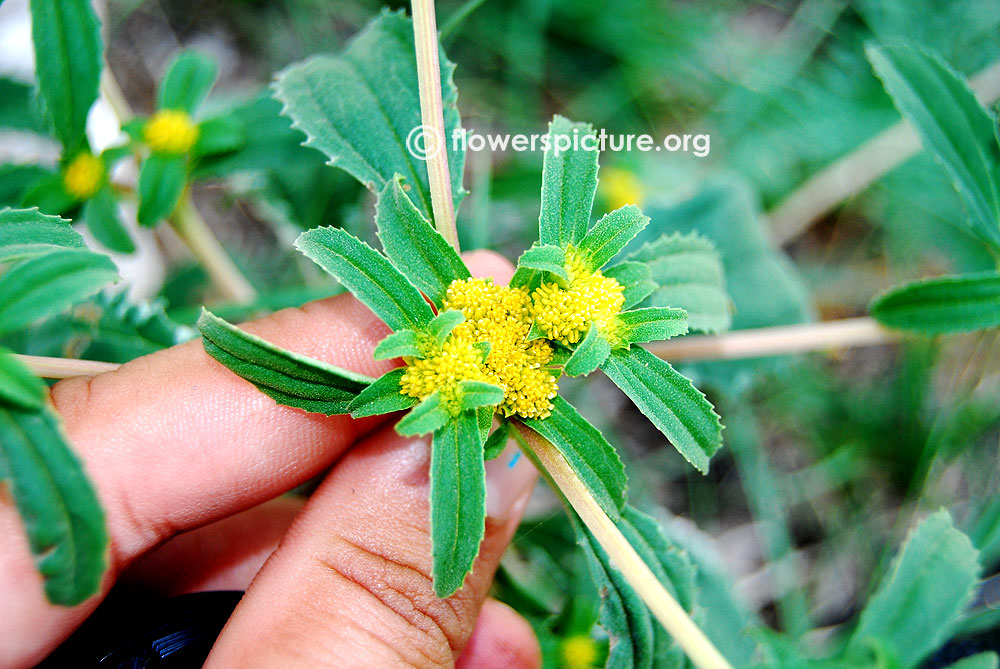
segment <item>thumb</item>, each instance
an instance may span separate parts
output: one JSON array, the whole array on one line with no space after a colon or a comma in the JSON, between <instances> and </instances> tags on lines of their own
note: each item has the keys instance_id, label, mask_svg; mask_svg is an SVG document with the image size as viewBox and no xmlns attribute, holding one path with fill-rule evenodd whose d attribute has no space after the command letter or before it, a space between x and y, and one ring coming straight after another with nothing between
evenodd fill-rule
<instances>
[{"instance_id":1,"label":"thumb","mask_svg":"<svg viewBox=\"0 0 1000 669\"><path fill-rule=\"evenodd\" d=\"M429 532L429 439L401 437L389 426L350 451L312 497L282 543L259 574L226 627L209 658L209 667L290 665L380 667L405 666L429 667L450 666L468 641L501 556L513 534L536 479L536 472L526 458L515 459L515 447L487 464L487 515L485 533L479 556L462 589L446 600L435 597L431 575L431 542Z\"/></svg>"}]
</instances>

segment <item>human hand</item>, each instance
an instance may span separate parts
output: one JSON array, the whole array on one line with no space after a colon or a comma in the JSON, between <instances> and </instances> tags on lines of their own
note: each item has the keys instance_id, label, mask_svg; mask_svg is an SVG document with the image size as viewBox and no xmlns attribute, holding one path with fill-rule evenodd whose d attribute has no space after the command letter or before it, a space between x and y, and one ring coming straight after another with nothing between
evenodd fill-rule
<instances>
[{"instance_id":1,"label":"human hand","mask_svg":"<svg viewBox=\"0 0 1000 669\"><path fill-rule=\"evenodd\" d=\"M513 534L537 476L525 457L510 468L508 456L487 463L487 530L475 568L460 591L444 601L435 597L432 585L428 495L429 438L401 438L385 420L315 415L277 404L209 357L195 340L134 361L109 374L63 381L52 388L52 401L65 422L68 438L85 464L105 508L111 541L110 568L100 594L73 609L48 605L18 515L7 493L0 489L0 593L0 667L30 666L43 658L92 612L116 580L122 577L168 594L204 589L249 589L213 649L207 666L419 666L532 667L540 663L538 645L528 624L507 606L485 598L497 565ZM390 369L393 361L372 361L372 349L390 331L369 311L349 295L339 295L246 324L244 328L286 349L376 377ZM506 283L512 272L510 264L493 253L466 254L472 273ZM337 463L301 511L293 500L274 498Z\"/></svg>"}]
</instances>

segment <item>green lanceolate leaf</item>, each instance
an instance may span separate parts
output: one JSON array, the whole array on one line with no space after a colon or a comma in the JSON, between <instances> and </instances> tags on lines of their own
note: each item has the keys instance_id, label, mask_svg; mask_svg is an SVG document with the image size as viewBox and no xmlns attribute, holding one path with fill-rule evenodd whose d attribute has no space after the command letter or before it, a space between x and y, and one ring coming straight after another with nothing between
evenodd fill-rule
<instances>
[{"instance_id":1,"label":"green lanceolate leaf","mask_svg":"<svg viewBox=\"0 0 1000 669\"><path fill-rule=\"evenodd\" d=\"M654 619L643 601L613 563L599 543L576 516L571 515L579 543L583 546L589 572L602 599L599 623L612 639L607 667L650 668L664 666L683 666L684 660L680 650L660 624ZM667 540L656 521L626 504L616 525L657 578L686 611L694 609L696 587L695 582L696 570L686 554Z\"/></svg>"},{"instance_id":2,"label":"green lanceolate leaf","mask_svg":"<svg viewBox=\"0 0 1000 669\"><path fill-rule=\"evenodd\" d=\"M501 403L504 398L504 392L502 388L493 384L479 381L466 380L459 382L458 394L461 408L465 410L476 409L480 407L495 406Z\"/></svg>"},{"instance_id":3,"label":"green lanceolate leaf","mask_svg":"<svg viewBox=\"0 0 1000 669\"><path fill-rule=\"evenodd\" d=\"M367 306L393 330L409 329L422 332L434 315L430 307L415 287L382 255L363 242L340 228L325 227L305 231L295 242L296 247L334 277Z\"/></svg>"},{"instance_id":4,"label":"green lanceolate leaf","mask_svg":"<svg viewBox=\"0 0 1000 669\"><path fill-rule=\"evenodd\" d=\"M357 418L369 416L386 414L411 408L418 403L417 399L400 393L400 381L407 368L401 367L386 373L373 383L361 391L347 407L352 417Z\"/></svg>"},{"instance_id":5,"label":"green lanceolate leaf","mask_svg":"<svg viewBox=\"0 0 1000 669\"><path fill-rule=\"evenodd\" d=\"M665 235L654 241L643 246L628 257L645 263L650 267L652 279L658 286L648 303L654 306L684 308L688 313L688 322L691 329L704 332L720 332L729 328L732 321L732 310L729 297L726 291L722 260L713 243L696 233L684 235L678 234Z\"/></svg>"},{"instance_id":6,"label":"green lanceolate leaf","mask_svg":"<svg viewBox=\"0 0 1000 669\"><path fill-rule=\"evenodd\" d=\"M57 216L44 215L37 209L2 209L0 213L0 263L10 263L65 249L73 249L86 250L84 238L70 226L70 222Z\"/></svg>"},{"instance_id":7,"label":"green lanceolate leaf","mask_svg":"<svg viewBox=\"0 0 1000 669\"><path fill-rule=\"evenodd\" d=\"M539 227L541 244L562 246L579 243L587 232L597 186L598 156L592 125L582 123L574 123L557 114L549 125L548 146L544 156ZM587 150L584 145L590 146L592 150Z\"/></svg>"},{"instance_id":8,"label":"green lanceolate leaf","mask_svg":"<svg viewBox=\"0 0 1000 669\"><path fill-rule=\"evenodd\" d=\"M389 335L376 346L373 355L374 360L382 360L406 356L423 357L420 338L413 330L400 330Z\"/></svg>"},{"instance_id":9,"label":"green lanceolate leaf","mask_svg":"<svg viewBox=\"0 0 1000 669\"><path fill-rule=\"evenodd\" d=\"M891 569L863 610L858 626L850 640L848 652L862 658L871 640L878 640L903 667L917 666L922 659L948 638L961 612L972 597L980 569L977 561L978 553L965 534L954 528L949 514L942 509L928 517L911 531Z\"/></svg>"},{"instance_id":10,"label":"green lanceolate leaf","mask_svg":"<svg viewBox=\"0 0 1000 669\"><path fill-rule=\"evenodd\" d=\"M1000 154L995 135L995 122L979 103L963 78L937 55L903 45L870 47L867 51L868 57L899 111L913 126L919 135L923 146L932 152L950 176L970 214L974 231L995 248L1000 248L1000 198L998 182L1000 175Z\"/></svg>"},{"instance_id":11,"label":"green lanceolate leaf","mask_svg":"<svg viewBox=\"0 0 1000 669\"><path fill-rule=\"evenodd\" d=\"M0 127L44 134L50 133L47 125L38 112L35 96L34 86L23 82L3 77L0 81Z\"/></svg>"},{"instance_id":12,"label":"green lanceolate leaf","mask_svg":"<svg viewBox=\"0 0 1000 669\"><path fill-rule=\"evenodd\" d=\"M688 318L687 313L684 309L661 307L648 307L629 311L623 312L616 317L619 335L625 342L632 343L658 341L688 333Z\"/></svg>"},{"instance_id":13,"label":"green lanceolate leaf","mask_svg":"<svg viewBox=\"0 0 1000 669\"><path fill-rule=\"evenodd\" d=\"M431 337L439 346L442 345L457 325L465 321L465 317L463 312L451 309L442 312L435 316L427 327L428 333Z\"/></svg>"},{"instance_id":14,"label":"green lanceolate leaf","mask_svg":"<svg viewBox=\"0 0 1000 669\"><path fill-rule=\"evenodd\" d=\"M539 245L535 244L524 252L518 260L516 271L509 284L516 287L524 286L532 288L536 276L539 272L552 274L562 282L568 282L569 278L565 268L565 251L562 247L554 245Z\"/></svg>"},{"instance_id":15,"label":"green lanceolate leaf","mask_svg":"<svg viewBox=\"0 0 1000 669\"><path fill-rule=\"evenodd\" d=\"M0 333L15 331L38 320L58 313L75 303L98 291L101 287L116 280L118 276L116 267L109 257L83 250L65 249L28 259L15 266L0 277Z\"/></svg>"},{"instance_id":16,"label":"green lanceolate leaf","mask_svg":"<svg viewBox=\"0 0 1000 669\"><path fill-rule=\"evenodd\" d=\"M586 254L590 269L596 270L601 268L626 247L631 240L648 225L650 219L642 214L638 206L629 204L603 216L579 243L579 250Z\"/></svg>"},{"instance_id":17,"label":"green lanceolate leaf","mask_svg":"<svg viewBox=\"0 0 1000 669\"><path fill-rule=\"evenodd\" d=\"M135 251L134 244L121 222L118 216L116 200L110 186L106 184L91 198L83 206L83 218L89 230L99 242L109 249L122 253L131 253Z\"/></svg>"},{"instance_id":18,"label":"green lanceolate leaf","mask_svg":"<svg viewBox=\"0 0 1000 669\"><path fill-rule=\"evenodd\" d=\"M198 158L237 151L243 147L247 140L246 130L241 120L233 116L223 116L204 120L198 127L198 137L191 151L192 155Z\"/></svg>"},{"instance_id":19,"label":"green lanceolate leaf","mask_svg":"<svg viewBox=\"0 0 1000 669\"><path fill-rule=\"evenodd\" d=\"M607 376L618 386L670 441L683 456L702 473L707 473L711 456L721 447L721 423L711 404L700 391L695 388L691 381L676 371L669 364L640 347L634 346L628 349L614 349L602 367Z\"/></svg>"},{"instance_id":20,"label":"green lanceolate leaf","mask_svg":"<svg viewBox=\"0 0 1000 669\"><path fill-rule=\"evenodd\" d=\"M432 573L436 595L443 598L451 595L461 587L466 575L470 572L485 531L485 501L486 489L482 442L476 412L464 411L434 433L432 448L430 473L431 493L431 525L433 564Z\"/></svg>"},{"instance_id":21,"label":"green lanceolate leaf","mask_svg":"<svg viewBox=\"0 0 1000 669\"><path fill-rule=\"evenodd\" d=\"M432 433L451 421L452 417L441 396L440 391L434 391L431 395L427 396L397 423L395 431L404 436L417 436Z\"/></svg>"},{"instance_id":22,"label":"green lanceolate leaf","mask_svg":"<svg viewBox=\"0 0 1000 669\"><path fill-rule=\"evenodd\" d=\"M12 352L0 346L0 406L6 404L25 411L39 410L44 407L46 392L45 384L13 356Z\"/></svg>"},{"instance_id":23,"label":"green lanceolate leaf","mask_svg":"<svg viewBox=\"0 0 1000 669\"><path fill-rule=\"evenodd\" d=\"M255 385L259 390L281 404L327 415L347 413L350 404L360 392L376 380L326 363L284 350L236 327L204 309L198 322L206 352L239 376Z\"/></svg>"},{"instance_id":24,"label":"green lanceolate leaf","mask_svg":"<svg viewBox=\"0 0 1000 669\"><path fill-rule=\"evenodd\" d=\"M490 433L484 444L484 459L487 461L492 460L499 456L505 448L511 436L511 422L504 420L500 424L497 429ZM490 417L492 421L492 412L490 412Z\"/></svg>"},{"instance_id":25,"label":"green lanceolate leaf","mask_svg":"<svg viewBox=\"0 0 1000 669\"><path fill-rule=\"evenodd\" d=\"M997 669L1000 664L1000 657L994 652L985 652L969 656L947 666L946 669Z\"/></svg>"},{"instance_id":26,"label":"green lanceolate leaf","mask_svg":"<svg viewBox=\"0 0 1000 669\"><path fill-rule=\"evenodd\" d=\"M565 373L570 376L580 376L588 374L596 370L605 361L611 350L610 344L599 332L596 326L592 324L586 336L577 346L567 361L564 368Z\"/></svg>"},{"instance_id":27,"label":"green lanceolate leaf","mask_svg":"<svg viewBox=\"0 0 1000 669\"><path fill-rule=\"evenodd\" d=\"M205 55L193 50L185 50L178 54L169 67L159 88L158 95L158 108L180 110L192 115L204 100L213 86L218 75L218 68L214 61Z\"/></svg>"},{"instance_id":28,"label":"green lanceolate leaf","mask_svg":"<svg viewBox=\"0 0 1000 669\"><path fill-rule=\"evenodd\" d=\"M294 120L293 126L306 134L306 143L328 155L330 164L344 169L375 193L382 191L398 172L414 187L410 194L414 204L427 219L433 218L426 165L410 151L421 123L412 23L402 13L384 12L354 39L343 53L337 56L317 56L291 66L278 75L274 88L276 97L284 103L283 113ZM445 134L443 140L448 156L452 190L457 204L464 194L461 183L465 152L451 139L460 126L456 89L452 79L455 66L441 52L440 56Z\"/></svg>"},{"instance_id":29,"label":"green lanceolate leaf","mask_svg":"<svg viewBox=\"0 0 1000 669\"><path fill-rule=\"evenodd\" d=\"M152 226L171 215L176 208L186 185L187 175L186 160L184 156L172 156L152 154L142 163L138 181L139 210L137 218L141 225Z\"/></svg>"},{"instance_id":30,"label":"green lanceolate leaf","mask_svg":"<svg viewBox=\"0 0 1000 669\"><path fill-rule=\"evenodd\" d=\"M32 38L35 50L36 72L39 89L48 116L63 147L65 155L73 155L86 144L86 120L90 108L97 97L102 63L102 46L99 21L89 0L31 0Z\"/></svg>"},{"instance_id":31,"label":"green lanceolate leaf","mask_svg":"<svg viewBox=\"0 0 1000 669\"><path fill-rule=\"evenodd\" d=\"M448 286L456 279L467 279L471 275L458 253L417 209L403 189L398 175L388 182L380 193L376 207L376 220L379 237L386 255L400 268L411 282L439 306L443 303Z\"/></svg>"},{"instance_id":32,"label":"green lanceolate leaf","mask_svg":"<svg viewBox=\"0 0 1000 669\"><path fill-rule=\"evenodd\" d=\"M0 405L0 471L6 474L11 495L25 524L31 550L36 557L37 567L44 580L45 593L50 602L66 606L79 604L98 592L106 564L108 540L103 511L79 461L70 449L55 415L47 409L26 411Z\"/></svg>"},{"instance_id":33,"label":"green lanceolate leaf","mask_svg":"<svg viewBox=\"0 0 1000 669\"><path fill-rule=\"evenodd\" d=\"M908 283L893 288L875 298L870 305L870 312L874 318L887 327L915 332L927 335L972 331L1000 326L1000 272L986 272L961 276L947 276Z\"/></svg>"},{"instance_id":34,"label":"green lanceolate leaf","mask_svg":"<svg viewBox=\"0 0 1000 669\"><path fill-rule=\"evenodd\" d=\"M553 401L552 415L544 419L524 419L524 424L548 440L560 452L587 487L594 498L612 519L617 519L621 508L625 504L627 481L623 464L617 453L598 430L583 418L574 407L558 395Z\"/></svg>"},{"instance_id":35,"label":"green lanceolate leaf","mask_svg":"<svg viewBox=\"0 0 1000 669\"><path fill-rule=\"evenodd\" d=\"M624 296L625 300L622 309L628 309L642 302L658 288L658 284L651 279L651 271L648 265L642 262L624 262L613 266L604 271L605 276L615 279L624 289Z\"/></svg>"}]
</instances>

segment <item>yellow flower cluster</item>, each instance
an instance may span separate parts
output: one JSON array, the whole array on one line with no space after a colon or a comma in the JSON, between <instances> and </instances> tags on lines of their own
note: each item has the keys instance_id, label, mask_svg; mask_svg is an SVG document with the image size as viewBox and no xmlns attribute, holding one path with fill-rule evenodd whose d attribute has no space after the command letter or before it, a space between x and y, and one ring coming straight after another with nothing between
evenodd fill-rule
<instances>
[{"instance_id":1,"label":"yellow flower cluster","mask_svg":"<svg viewBox=\"0 0 1000 669\"><path fill-rule=\"evenodd\" d=\"M585 635L574 635L563 640L561 646L561 653L563 665L566 669L588 669L594 666L598 659L598 650L596 642L590 637Z\"/></svg>"},{"instance_id":2,"label":"yellow flower cluster","mask_svg":"<svg viewBox=\"0 0 1000 669\"><path fill-rule=\"evenodd\" d=\"M432 351L423 359L414 360L401 378L401 393L421 399L438 389L453 406L457 403L457 386L460 381L475 380L498 385L504 392L504 399L497 409L507 416L515 414L525 418L545 418L550 414L557 387L556 379L544 367L552 360L553 348L543 339L527 340L531 320L528 291L494 285L491 281L482 279L455 280L448 288L443 308L461 311L467 320L457 325L443 345ZM474 345L478 342L490 343L489 353L484 360L480 349Z\"/></svg>"},{"instance_id":3,"label":"yellow flower cluster","mask_svg":"<svg viewBox=\"0 0 1000 669\"><path fill-rule=\"evenodd\" d=\"M68 193L79 200L84 200L93 196L99 189L104 179L105 173L103 161L89 153L85 152L80 154L70 162L63 172L63 182Z\"/></svg>"},{"instance_id":4,"label":"yellow flower cluster","mask_svg":"<svg viewBox=\"0 0 1000 669\"><path fill-rule=\"evenodd\" d=\"M613 343L618 339L615 319L624 304L624 289L615 279L604 276L600 270L592 271L588 268L584 259L576 250L569 248L566 253L566 269L569 279L568 284L564 289L553 283L543 283L531 296L530 314L549 338L569 345L578 343L593 323L604 337Z\"/></svg>"},{"instance_id":5,"label":"yellow flower cluster","mask_svg":"<svg viewBox=\"0 0 1000 669\"><path fill-rule=\"evenodd\" d=\"M143 129L143 138L154 152L174 154L183 154L190 150L197 140L199 135L199 129L185 111L166 109L157 112L146 124Z\"/></svg>"}]
</instances>

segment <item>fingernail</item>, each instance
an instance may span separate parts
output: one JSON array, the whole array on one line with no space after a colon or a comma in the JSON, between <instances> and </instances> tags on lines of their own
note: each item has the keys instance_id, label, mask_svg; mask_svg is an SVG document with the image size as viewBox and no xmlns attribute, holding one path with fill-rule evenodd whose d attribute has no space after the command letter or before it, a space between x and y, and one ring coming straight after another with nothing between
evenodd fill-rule
<instances>
[{"instance_id":1,"label":"fingernail","mask_svg":"<svg viewBox=\"0 0 1000 669\"><path fill-rule=\"evenodd\" d=\"M489 517L502 523L520 511L530 496L537 478L537 473L531 461L521 453L512 439L500 456L486 463L486 510Z\"/></svg>"}]
</instances>

